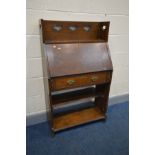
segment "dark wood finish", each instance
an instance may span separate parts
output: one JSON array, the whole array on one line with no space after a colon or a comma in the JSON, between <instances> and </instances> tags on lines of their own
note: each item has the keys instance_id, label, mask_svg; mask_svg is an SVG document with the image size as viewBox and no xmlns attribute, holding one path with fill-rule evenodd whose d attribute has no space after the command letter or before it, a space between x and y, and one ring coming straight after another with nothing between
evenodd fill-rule
<instances>
[{"instance_id":1,"label":"dark wood finish","mask_svg":"<svg viewBox=\"0 0 155 155\"><path fill-rule=\"evenodd\" d=\"M69 113L55 117L53 121L54 121L53 125L53 129L54 131L58 131L63 130L67 128L79 125L86 123L87 123L98 120L106 118L105 117L105 116L101 110L97 107L91 107L93 108L84 109L77 111L75 111L71 113Z\"/></svg>"},{"instance_id":2,"label":"dark wood finish","mask_svg":"<svg viewBox=\"0 0 155 155\"><path fill-rule=\"evenodd\" d=\"M109 28L110 22L81 22L57 21L41 20L41 27L43 43L43 48L47 61L47 66L49 82L49 88L51 112L51 125L53 131L58 131L79 125L93 121L105 119L106 114L108 105L108 101L113 69L109 49L108 42L108 38ZM55 111L58 107L62 109L65 105L70 106L71 101L78 101L82 99L87 99L89 98L95 98L94 105L93 107L79 109L57 115L54 114L54 109ZM69 92L61 93L56 95L55 92L62 90L68 89L72 89L75 88L81 88L80 90L70 90ZM90 88L82 88L87 86Z\"/></svg>"},{"instance_id":3,"label":"dark wood finish","mask_svg":"<svg viewBox=\"0 0 155 155\"><path fill-rule=\"evenodd\" d=\"M50 44L45 46L45 49L47 56L49 68L49 75L50 77L54 77L79 74L94 72L101 71L112 70L112 65L109 54L108 50L108 46L107 43L76 43L74 44L60 44L56 45Z\"/></svg>"},{"instance_id":4,"label":"dark wood finish","mask_svg":"<svg viewBox=\"0 0 155 155\"><path fill-rule=\"evenodd\" d=\"M104 94L104 98L103 96L97 96L95 99L95 103L99 108L100 106L100 108L103 112L104 113L108 112L107 111L108 104L109 96L110 89L111 81L109 83L98 85L96 85L96 91L98 92L102 92ZM109 76L110 81L112 78L112 71Z\"/></svg>"},{"instance_id":5,"label":"dark wood finish","mask_svg":"<svg viewBox=\"0 0 155 155\"><path fill-rule=\"evenodd\" d=\"M92 73L79 75L63 77L54 78L52 81L53 85L52 90L59 90L79 87L85 86L94 85L110 82L109 76L110 72L98 72L96 73ZM71 84L70 81L73 81Z\"/></svg>"},{"instance_id":6,"label":"dark wood finish","mask_svg":"<svg viewBox=\"0 0 155 155\"><path fill-rule=\"evenodd\" d=\"M58 105L60 108L60 105L66 104L70 101L80 100L82 99L96 97L103 96L103 92L95 91L97 90L93 87L89 87L91 88L87 88L79 90L71 91L72 92L67 92L59 94L52 95L53 105L55 108Z\"/></svg>"},{"instance_id":7,"label":"dark wood finish","mask_svg":"<svg viewBox=\"0 0 155 155\"><path fill-rule=\"evenodd\" d=\"M64 43L73 42L71 43L80 42L93 42L91 41L100 42L106 42L108 41L109 25L111 23L107 22L79 22L61 21L57 21L41 20L42 31L43 37L43 43ZM85 30L85 26L86 28L87 26L91 28L89 30ZM75 27L75 29L70 29L70 27Z\"/></svg>"}]
</instances>

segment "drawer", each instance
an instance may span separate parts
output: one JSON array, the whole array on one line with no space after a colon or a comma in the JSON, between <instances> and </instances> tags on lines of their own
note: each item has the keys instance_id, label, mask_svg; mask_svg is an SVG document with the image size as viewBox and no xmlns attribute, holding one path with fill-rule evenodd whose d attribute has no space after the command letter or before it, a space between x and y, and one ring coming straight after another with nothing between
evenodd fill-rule
<instances>
[{"instance_id":1,"label":"drawer","mask_svg":"<svg viewBox=\"0 0 155 155\"><path fill-rule=\"evenodd\" d=\"M63 77L53 78L51 82L52 82L52 89L55 90L59 90L72 88L86 86L99 84L103 83L110 82L111 79L110 72L99 72L97 73L92 73L79 75Z\"/></svg>"}]
</instances>

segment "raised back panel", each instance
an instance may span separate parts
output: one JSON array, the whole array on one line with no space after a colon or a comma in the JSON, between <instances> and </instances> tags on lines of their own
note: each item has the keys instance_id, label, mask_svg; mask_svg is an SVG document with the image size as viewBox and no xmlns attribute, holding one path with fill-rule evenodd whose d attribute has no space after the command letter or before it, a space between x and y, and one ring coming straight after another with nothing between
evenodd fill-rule
<instances>
[{"instance_id":1,"label":"raised back panel","mask_svg":"<svg viewBox=\"0 0 155 155\"><path fill-rule=\"evenodd\" d=\"M52 43L67 43L86 42L107 42L108 40L109 24L111 23L107 22L79 22L61 21L57 21L41 20L41 24L43 39L43 43L47 44Z\"/></svg>"}]
</instances>

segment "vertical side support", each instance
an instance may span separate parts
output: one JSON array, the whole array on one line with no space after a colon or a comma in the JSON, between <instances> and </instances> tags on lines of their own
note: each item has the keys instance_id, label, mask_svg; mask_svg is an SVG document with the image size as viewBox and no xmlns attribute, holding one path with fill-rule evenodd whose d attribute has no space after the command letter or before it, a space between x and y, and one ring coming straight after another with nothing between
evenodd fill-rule
<instances>
[{"instance_id":1,"label":"vertical side support","mask_svg":"<svg viewBox=\"0 0 155 155\"><path fill-rule=\"evenodd\" d=\"M52 84L50 83L52 83L50 79L48 79L49 89L49 102L50 110L48 115L50 123L51 128L53 128L53 112L52 99L52 94L51 96L52 88Z\"/></svg>"},{"instance_id":2,"label":"vertical side support","mask_svg":"<svg viewBox=\"0 0 155 155\"><path fill-rule=\"evenodd\" d=\"M50 76L49 72L48 68L49 69L47 57L47 52L44 44L43 43L43 27L42 29L43 20L40 20L40 35L41 33L40 39L41 49L41 53L44 58L42 60L42 66L45 71L44 73L43 71L44 77L47 77L48 75L48 82L47 79L44 79L44 89L47 90L43 92L45 93L46 105L47 117L50 129L53 127L53 113L52 102L51 89Z\"/></svg>"},{"instance_id":3,"label":"vertical side support","mask_svg":"<svg viewBox=\"0 0 155 155\"><path fill-rule=\"evenodd\" d=\"M109 98L110 84L111 83L106 83L108 84L96 85L96 91L102 93L102 95L98 97L95 98L95 104L102 110L104 114L107 112L108 102Z\"/></svg>"},{"instance_id":4,"label":"vertical side support","mask_svg":"<svg viewBox=\"0 0 155 155\"><path fill-rule=\"evenodd\" d=\"M98 92L102 95L100 96L95 98L95 104L102 110L104 114L106 114L108 107L109 96L111 81L112 77L112 73L111 71L108 75L107 73L107 80L109 80L109 82L104 84L98 85L96 85L96 93L98 93Z\"/></svg>"}]
</instances>

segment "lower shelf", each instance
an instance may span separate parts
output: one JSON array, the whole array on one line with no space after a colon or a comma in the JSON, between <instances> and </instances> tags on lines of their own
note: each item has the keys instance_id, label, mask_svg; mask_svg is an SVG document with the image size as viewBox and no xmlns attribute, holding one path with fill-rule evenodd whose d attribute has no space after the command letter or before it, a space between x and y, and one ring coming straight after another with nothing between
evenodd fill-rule
<instances>
[{"instance_id":1,"label":"lower shelf","mask_svg":"<svg viewBox=\"0 0 155 155\"><path fill-rule=\"evenodd\" d=\"M103 119L105 119L105 116L101 110L97 107L92 107L94 108L82 109L83 110L73 112L58 116L55 117L53 121L53 130L54 132L62 130L75 126L87 123L98 120Z\"/></svg>"}]
</instances>

